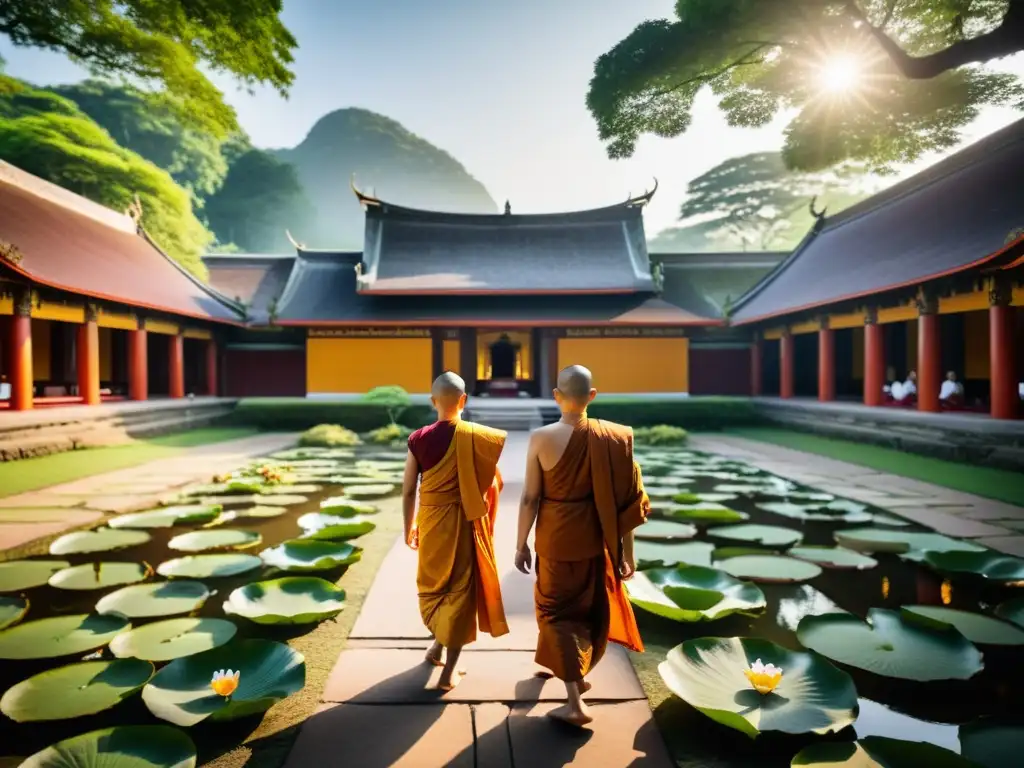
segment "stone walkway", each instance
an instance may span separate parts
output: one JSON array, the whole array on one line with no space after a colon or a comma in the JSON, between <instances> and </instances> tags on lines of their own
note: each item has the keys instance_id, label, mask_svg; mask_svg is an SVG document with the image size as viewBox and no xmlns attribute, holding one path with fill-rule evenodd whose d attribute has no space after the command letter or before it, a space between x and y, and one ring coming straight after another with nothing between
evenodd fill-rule
<instances>
[{"instance_id":1,"label":"stone walkway","mask_svg":"<svg viewBox=\"0 0 1024 768\"><path fill-rule=\"evenodd\" d=\"M775 474L839 496L859 501L881 508L947 535L971 540L1006 554L1024 557L1024 508L869 468L766 443L733 436L699 435L692 438L691 445L694 449L736 458Z\"/></svg>"},{"instance_id":2,"label":"stone walkway","mask_svg":"<svg viewBox=\"0 0 1024 768\"><path fill-rule=\"evenodd\" d=\"M384 561L347 643L326 683L320 708L303 726L285 768L350 765L365 768L492 768L578 766L597 768L669 768L673 765L651 715L649 705L625 651L614 645L590 678L594 686L588 697L595 720L591 730L579 732L551 721L543 714L566 698L560 682L535 678L533 658L537 635L533 603L533 578L518 573L512 564L527 439L526 433L511 433L500 465L506 482L495 532L502 591L511 633L499 639L484 637L463 652L460 664L468 673L456 689L442 698L432 687L440 671L422 662L429 639L419 617L415 584L416 557L399 538Z\"/></svg>"},{"instance_id":3,"label":"stone walkway","mask_svg":"<svg viewBox=\"0 0 1024 768\"><path fill-rule=\"evenodd\" d=\"M176 456L88 477L43 489L0 498L0 550L11 548L36 539L97 521L107 513L121 513L151 508L178 488L234 469L253 457L267 454L294 445L298 433L270 433L191 448Z\"/></svg>"}]
</instances>

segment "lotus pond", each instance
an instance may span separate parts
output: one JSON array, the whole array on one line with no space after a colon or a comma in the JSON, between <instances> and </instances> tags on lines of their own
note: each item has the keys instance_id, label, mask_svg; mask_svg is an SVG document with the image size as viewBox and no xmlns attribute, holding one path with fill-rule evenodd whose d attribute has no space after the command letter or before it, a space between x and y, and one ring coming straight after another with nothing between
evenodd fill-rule
<instances>
[{"instance_id":1,"label":"lotus pond","mask_svg":"<svg viewBox=\"0 0 1024 768\"><path fill-rule=\"evenodd\" d=\"M1024 561L924 529L891 513L802 486L736 461L681 449L636 448L652 504L652 519L637 531L638 575L627 584L647 651L632 656L672 754L679 766L728 768L802 766L917 768L1019 766L1024 734Z\"/></svg>"},{"instance_id":2,"label":"lotus pond","mask_svg":"<svg viewBox=\"0 0 1024 768\"><path fill-rule=\"evenodd\" d=\"M31 756L22 765L120 768L158 766L190 767L243 741L270 707L303 689L306 681L305 658L287 643L339 615L346 607L346 594L336 584L347 569L360 563L359 538L374 530L381 518L377 501L399 493L404 451L301 448L277 453L203 485L186 488L156 509L110 517L102 526L61 535L49 543L48 554L0 562L0 763L8 764L12 755Z\"/></svg>"}]
</instances>

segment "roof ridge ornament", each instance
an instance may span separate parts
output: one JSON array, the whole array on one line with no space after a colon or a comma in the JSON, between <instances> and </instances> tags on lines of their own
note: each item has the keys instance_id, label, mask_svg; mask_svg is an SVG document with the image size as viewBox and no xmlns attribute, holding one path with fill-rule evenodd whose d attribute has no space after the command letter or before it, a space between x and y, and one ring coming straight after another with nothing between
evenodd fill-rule
<instances>
[{"instance_id":1,"label":"roof ridge ornament","mask_svg":"<svg viewBox=\"0 0 1024 768\"><path fill-rule=\"evenodd\" d=\"M356 185L356 173L353 171L350 181L350 185L360 204L364 206L382 206L382 201L371 192L371 194L367 194L360 191Z\"/></svg>"},{"instance_id":2,"label":"roof ridge ornament","mask_svg":"<svg viewBox=\"0 0 1024 768\"><path fill-rule=\"evenodd\" d=\"M821 209L821 211L816 210L817 195L814 195L809 204L809 211L811 215L816 221L816 225L824 219L828 209L827 205Z\"/></svg>"},{"instance_id":3,"label":"roof ridge ornament","mask_svg":"<svg viewBox=\"0 0 1024 768\"><path fill-rule=\"evenodd\" d=\"M285 232L287 238L293 247L297 250L304 250L306 246L302 243L298 242L292 235L288 229L286 229Z\"/></svg>"},{"instance_id":4,"label":"roof ridge ornament","mask_svg":"<svg viewBox=\"0 0 1024 768\"><path fill-rule=\"evenodd\" d=\"M646 190L643 194L636 197L632 196L631 191L628 196L625 205L628 207L642 207L649 203L657 191L659 184L657 177L653 177L654 181L654 185L652 189Z\"/></svg>"}]
</instances>

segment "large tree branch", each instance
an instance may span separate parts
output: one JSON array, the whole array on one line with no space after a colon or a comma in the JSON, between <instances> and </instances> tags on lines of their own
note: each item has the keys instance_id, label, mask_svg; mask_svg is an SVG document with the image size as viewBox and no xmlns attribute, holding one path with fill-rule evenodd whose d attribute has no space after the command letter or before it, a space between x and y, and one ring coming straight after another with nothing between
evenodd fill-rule
<instances>
[{"instance_id":1,"label":"large tree branch","mask_svg":"<svg viewBox=\"0 0 1024 768\"><path fill-rule=\"evenodd\" d=\"M877 27L870 22L855 0L847 0L846 7L849 13L863 24L903 76L913 80L931 79L943 73L971 63L981 63L1017 53L1024 50L1024 0L1011 0L1006 14L999 26L985 34L956 42L944 49L924 56L914 56L904 51L900 45L883 31L882 27Z\"/></svg>"},{"instance_id":2,"label":"large tree branch","mask_svg":"<svg viewBox=\"0 0 1024 768\"><path fill-rule=\"evenodd\" d=\"M755 55L766 48L777 47L778 43L768 42L758 42L755 47L737 59L712 72L702 72L692 77L685 79L666 88L660 89L649 96L644 102L645 106L661 97L697 83L704 85L738 67L756 63L760 63L760 59L751 59Z\"/></svg>"}]
</instances>

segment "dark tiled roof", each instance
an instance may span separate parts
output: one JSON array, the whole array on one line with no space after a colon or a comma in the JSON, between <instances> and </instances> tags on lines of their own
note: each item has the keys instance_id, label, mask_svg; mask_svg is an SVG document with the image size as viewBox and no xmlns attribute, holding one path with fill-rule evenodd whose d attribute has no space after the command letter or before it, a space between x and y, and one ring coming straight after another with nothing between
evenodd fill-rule
<instances>
[{"instance_id":1,"label":"dark tiled roof","mask_svg":"<svg viewBox=\"0 0 1024 768\"><path fill-rule=\"evenodd\" d=\"M291 274L295 259L293 255L229 254L212 254L204 257L210 276L210 283L221 293L246 305L249 319L258 324L266 322L272 303L279 298Z\"/></svg>"},{"instance_id":2,"label":"dark tiled roof","mask_svg":"<svg viewBox=\"0 0 1024 768\"><path fill-rule=\"evenodd\" d=\"M283 324L350 323L420 323L425 324L479 321L517 323L596 323L619 322L626 324L712 324L716 321L647 293L596 295L469 295L456 297L433 295L407 296L357 294L355 265L360 262L360 254L341 254L302 252L297 259L292 275L278 304L276 321Z\"/></svg>"},{"instance_id":3,"label":"dark tiled roof","mask_svg":"<svg viewBox=\"0 0 1024 768\"><path fill-rule=\"evenodd\" d=\"M824 220L819 232L812 232L787 260L745 295L736 307L732 318L738 322L748 322L916 284L969 268L1005 250L1008 234L1024 224L1024 126L1020 120L885 191Z\"/></svg>"},{"instance_id":4,"label":"dark tiled roof","mask_svg":"<svg viewBox=\"0 0 1024 768\"><path fill-rule=\"evenodd\" d=\"M668 301L701 310L702 314L711 317L723 317L728 308L784 259L787 254L772 252L750 252L746 253L709 253L687 254L664 253L652 254L651 260L662 264L663 295Z\"/></svg>"},{"instance_id":5,"label":"dark tiled roof","mask_svg":"<svg viewBox=\"0 0 1024 768\"><path fill-rule=\"evenodd\" d=\"M640 205L623 204L595 210L561 214L507 215L450 214L413 210L381 203L367 205L363 292L368 293L407 293L426 294L500 292L517 293L572 292L632 292L653 290Z\"/></svg>"},{"instance_id":6,"label":"dark tiled roof","mask_svg":"<svg viewBox=\"0 0 1024 768\"><path fill-rule=\"evenodd\" d=\"M185 316L218 321L240 321L241 317L226 299L187 273L137 231L131 218L99 205L0 161L0 240L15 247L22 257L20 263L7 265L37 283L88 297Z\"/></svg>"}]
</instances>

